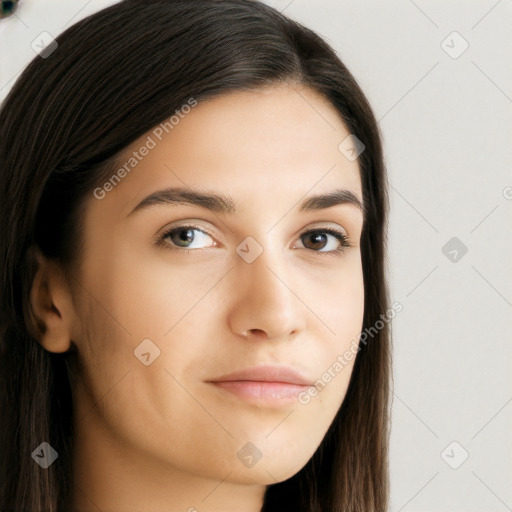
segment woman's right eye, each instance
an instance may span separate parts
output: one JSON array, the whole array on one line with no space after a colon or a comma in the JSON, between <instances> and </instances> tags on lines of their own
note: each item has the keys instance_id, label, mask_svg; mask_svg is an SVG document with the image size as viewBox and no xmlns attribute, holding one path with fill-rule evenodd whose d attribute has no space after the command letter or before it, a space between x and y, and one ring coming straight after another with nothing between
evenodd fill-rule
<instances>
[{"instance_id":1,"label":"woman's right eye","mask_svg":"<svg viewBox=\"0 0 512 512\"><path fill-rule=\"evenodd\" d=\"M194 246L194 244L200 244L207 238L213 239L212 237L204 231L193 225L185 225L177 227L173 227L162 234L160 241L172 250L189 250L191 249L196 250L204 247L200 247ZM215 246L215 243L209 247ZM194 233L199 233L199 236Z\"/></svg>"}]
</instances>

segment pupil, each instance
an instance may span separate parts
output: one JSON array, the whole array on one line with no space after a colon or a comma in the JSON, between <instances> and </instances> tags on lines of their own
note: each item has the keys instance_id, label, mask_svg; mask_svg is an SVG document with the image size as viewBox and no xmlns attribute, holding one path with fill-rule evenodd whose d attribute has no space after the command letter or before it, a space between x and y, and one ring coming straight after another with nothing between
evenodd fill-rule
<instances>
[{"instance_id":1,"label":"pupil","mask_svg":"<svg viewBox=\"0 0 512 512\"><path fill-rule=\"evenodd\" d=\"M320 245L320 247L313 247L316 248L322 248L326 241L325 239L325 235L320 233L314 233L309 235L310 238L314 246L315 245Z\"/></svg>"},{"instance_id":2,"label":"pupil","mask_svg":"<svg viewBox=\"0 0 512 512\"><path fill-rule=\"evenodd\" d=\"M182 229L177 231L174 233L179 233L178 242L189 242L193 241L194 236L193 235L193 230L191 229Z\"/></svg>"}]
</instances>

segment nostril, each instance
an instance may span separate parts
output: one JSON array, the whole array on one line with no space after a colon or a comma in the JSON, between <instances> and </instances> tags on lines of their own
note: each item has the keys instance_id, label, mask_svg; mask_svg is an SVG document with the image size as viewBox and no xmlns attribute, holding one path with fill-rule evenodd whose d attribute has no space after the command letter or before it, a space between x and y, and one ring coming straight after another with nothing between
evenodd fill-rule
<instances>
[{"instance_id":1,"label":"nostril","mask_svg":"<svg viewBox=\"0 0 512 512\"><path fill-rule=\"evenodd\" d=\"M255 337L260 337L265 335L265 332L261 329L250 329L248 332L252 335L257 336Z\"/></svg>"}]
</instances>

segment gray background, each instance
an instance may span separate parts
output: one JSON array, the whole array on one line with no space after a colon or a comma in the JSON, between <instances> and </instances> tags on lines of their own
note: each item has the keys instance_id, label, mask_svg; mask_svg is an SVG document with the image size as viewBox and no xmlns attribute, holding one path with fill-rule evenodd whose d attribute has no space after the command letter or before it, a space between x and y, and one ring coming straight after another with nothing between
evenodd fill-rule
<instances>
[{"instance_id":1,"label":"gray background","mask_svg":"<svg viewBox=\"0 0 512 512\"><path fill-rule=\"evenodd\" d=\"M510 329L512 325L512 171L512 1L359 1L267 0L269 4L320 33L332 45L359 82L370 101L382 129L390 184L389 267L391 299L400 301L404 308L393 321L394 349L394 387L390 463L392 512L489 511L512 511L512 353ZM55 36L72 23L114 2L95 0L25 0L16 15L0 22L0 100L6 95L20 71L36 55L30 44L44 30Z\"/></svg>"}]
</instances>

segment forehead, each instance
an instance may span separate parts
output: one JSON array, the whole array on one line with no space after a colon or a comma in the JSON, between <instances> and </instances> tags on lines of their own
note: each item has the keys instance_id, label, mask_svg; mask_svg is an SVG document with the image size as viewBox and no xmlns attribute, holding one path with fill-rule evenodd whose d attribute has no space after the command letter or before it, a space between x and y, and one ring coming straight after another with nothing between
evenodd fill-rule
<instances>
[{"instance_id":1,"label":"forehead","mask_svg":"<svg viewBox=\"0 0 512 512\"><path fill-rule=\"evenodd\" d=\"M235 198L239 198L242 205L259 200L275 205L276 197L292 196L298 199L309 191L319 193L342 187L349 190L362 201L361 185L358 161L347 159L338 146L350 135L339 114L325 97L305 86L281 84L250 91L235 91L198 102L193 106L177 112L139 138L126 149L120 163L126 168L122 180L109 195L117 195L131 212L135 203L158 189L178 186L208 189L221 189Z\"/></svg>"}]
</instances>

